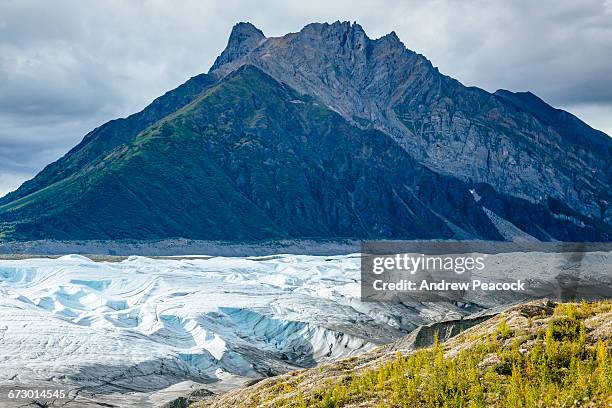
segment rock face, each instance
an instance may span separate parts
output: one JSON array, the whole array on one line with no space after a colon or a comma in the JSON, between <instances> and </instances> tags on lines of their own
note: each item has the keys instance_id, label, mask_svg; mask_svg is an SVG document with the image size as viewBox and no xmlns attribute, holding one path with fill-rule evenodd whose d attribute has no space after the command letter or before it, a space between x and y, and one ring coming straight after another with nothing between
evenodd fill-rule
<instances>
[{"instance_id":1,"label":"rock face","mask_svg":"<svg viewBox=\"0 0 612 408\"><path fill-rule=\"evenodd\" d=\"M362 127L374 127L389 134L414 157L436 171L472 181L490 184L497 190L540 203L551 197L562 201L582 213L611 221L612 142L608 136L590 127L569 113L553 108L531 93L517 93L501 90L493 94L474 87L466 87L457 81L440 73L425 57L406 49L394 32L375 40L369 39L360 25L347 22L331 24L310 24L298 33L291 33L279 38L258 39L258 46L248 53L227 51L241 48L230 40L225 54L238 55L232 60L220 57L210 71L211 75L220 77L245 64L255 65L275 78L301 92L317 97L348 120Z\"/></svg>"},{"instance_id":2,"label":"rock face","mask_svg":"<svg viewBox=\"0 0 612 408\"><path fill-rule=\"evenodd\" d=\"M243 23L241 22L236 25L231 32L227 47L217 59L211 68L211 70L215 70L216 68L233 62L247 55L261 43L266 39L262 31L258 29L250 23Z\"/></svg>"},{"instance_id":3,"label":"rock face","mask_svg":"<svg viewBox=\"0 0 612 408\"><path fill-rule=\"evenodd\" d=\"M612 142L608 136L593 129L566 112L556 110L533 95L499 91L494 94L465 86L439 73L426 58L405 48L394 33L372 41L357 23L310 24L299 32L269 39L250 23L239 23L233 29L227 46L210 70L161 97L140 113L106 124L88 134L77 147L0 201L0 237L18 240L47 239L144 239L183 238L238 241L303 238L510 239L580 241L609 241L612 236L610 201Z\"/></svg>"}]
</instances>

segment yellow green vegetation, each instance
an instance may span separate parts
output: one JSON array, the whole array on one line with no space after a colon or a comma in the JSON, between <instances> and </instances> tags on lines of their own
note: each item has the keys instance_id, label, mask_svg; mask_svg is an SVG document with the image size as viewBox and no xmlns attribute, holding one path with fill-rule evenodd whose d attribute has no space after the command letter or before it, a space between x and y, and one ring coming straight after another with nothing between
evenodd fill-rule
<instances>
[{"instance_id":1,"label":"yellow green vegetation","mask_svg":"<svg viewBox=\"0 0 612 408\"><path fill-rule=\"evenodd\" d=\"M234 402L240 397L243 406L262 407L314 407L329 408L350 406L355 407L571 407L575 406L604 407L612 403L612 361L609 341L612 334L612 301L591 303L565 304L541 308L532 304L512 309L468 330L444 344L436 340L433 347L413 352L383 354L360 365L358 360L348 363L341 361L332 366L285 375L269 384L265 382L219 400L218 406Z\"/></svg>"}]
</instances>

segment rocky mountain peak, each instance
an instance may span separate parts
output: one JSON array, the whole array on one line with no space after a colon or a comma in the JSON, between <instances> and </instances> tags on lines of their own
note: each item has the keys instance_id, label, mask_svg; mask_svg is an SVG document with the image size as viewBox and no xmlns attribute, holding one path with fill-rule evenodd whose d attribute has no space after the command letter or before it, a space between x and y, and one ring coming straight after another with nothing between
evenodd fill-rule
<instances>
[{"instance_id":1,"label":"rocky mountain peak","mask_svg":"<svg viewBox=\"0 0 612 408\"><path fill-rule=\"evenodd\" d=\"M238 22L233 28L230 35L227 46L220 56L216 59L210 71L212 71L223 65L234 61L242 57L247 55L263 41L266 39L264 33L252 24L248 22Z\"/></svg>"},{"instance_id":2,"label":"rocky mountain peak","mask_svg":"<svg viewBox=\"0 0 612 408\"><path fill-rule=\"evenodd\" d=\"M210 73L218 77L222 77L241 66L247 64L255 65L274 76L274 67L267 66L283 63L279 59L300 59L303 61L287 61L293 66L298 62L309 63L299 69L316 70L311 64L323 61L337 67L341 66L351 71L357 66L374 65L386 56L410 53L405 47L394 31L378 39L371 39L359 23L346 21L337 21L333 23L312 23L307 25L298 32L279 37L266 38L261 31L249 23L239 23L233 28L227 47L211 67ZM284 78L277 78L284 82Z\"/></svg>"},{"instance_id":3,"label":"rocky mountain peak","mask_svg":"<svg viewBox=\"0 0 612 408\"><path fill-rule=\"evenodd\" d=\"M298 32L266 39L254 26L244 27L245 31L260 33L236 46L233 38L210 72L215 77L220 79L244 65L252 65L302 94L311 95L358 127L378 129L388 134L414 157L437 171L467 180L490 183L503 192L540 202L547 196L563 201L582 213L610 220L608 184L610 179L609 153L612 146L609 138L568 113L552 107L531 93L516 93L500 91L493 95L481 89L465 87L457 81L443 75L425 57L406 48L394 31L377 39L370 39L360 24L348 21L331 23L311 23ZM524 147L535 144L546 150L548 154L536 154ZM510 119L500 122L500 115ZM470 123L488 124L474 126Z\"/></svg>"},{"instance_id":4,"label":"rocky mountain peak","mask_svg":"<svg viewBox=\"0 0 612 408\"><path fill-rule=\"evenodd\" d=\"M419 81L428 76L431 68L426 59L405 48L394 31L378 39L371 39L357 22L337 21L333 23L310 23L298 32L279 37L273 37L261 40L251 47L240 47L240 52L234 51L233 40L209 71L214 77L221 78L244 65L256 66L280 82L284 83L302 93L314 96L353 123L359 124L367 121L377 128L389 130L387 109L392 101L400 97L408 82Z\"/></svg>"},{"instance_id":5,"label":"rocky mountain peak","mask_svg":"<svg viewBox=\"0 0 612 408\"><path fill-rule=\"evenodd\" d=\"M402 46L400 47L405 48L404 44L402 42L398 36L395 31L391 31L391 32L380 38L375 41L381 42L385 42L390 44L397 45Z\"/></svg>"}]
</instances>

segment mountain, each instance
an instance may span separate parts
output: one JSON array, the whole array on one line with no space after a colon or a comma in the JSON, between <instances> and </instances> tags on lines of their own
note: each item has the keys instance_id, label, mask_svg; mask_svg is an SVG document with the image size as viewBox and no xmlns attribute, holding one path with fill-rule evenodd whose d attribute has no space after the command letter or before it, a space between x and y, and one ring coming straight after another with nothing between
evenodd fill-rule
<instances>
[{"instance_id":1,"label":"mountain","mask_svg":"<svg viewBox=\"0 0 612 408\"><path fill-rule=\"evenodd\" d=\"M310 24L298 33L291 33L279 38L262 39L260 31L248 24L238 24L234 30L239 36L231 37L227 48L212 67L210 74L220 78L244 64L257 66L278 80L303 93L315 96L348 120L362 127L374 127L389 134L414 157L435 171L472 181L489 183L498 191L538 201L540 196L558 199L583 213L611 221L612 141L607 135L590 127L570 114L553 108L531 94L513 94L505 90L492 94L478 88L465 86L453 79L442 74L424 57L407 49L394 32L375 40L369 39L360 25L337 22L333 24Z\"/></svg>"},{"instance_id":2,"label":"mountain","mask_svg":"<svg viewBox=\"0 0 612 408\"><path fill-rule=\"evenodd\" d=\"M477 88L469 88L438 72L426 58L407 49L394 33L372 41L358 24L310 24L299 32L270 39L248 22L235 25L227 46L207 74L199 75L153 102L140 113L108 123L89 133L77 147L0 201L0 237L10 240L57 239L67 240L184 238L210 240L247 241L267 239L321 238L485 239L490 240L530 239L572 241L611 241L612 140L568 113L553 108L532 94L501 91L492 94Z\"/></svg>"}]
</instances>

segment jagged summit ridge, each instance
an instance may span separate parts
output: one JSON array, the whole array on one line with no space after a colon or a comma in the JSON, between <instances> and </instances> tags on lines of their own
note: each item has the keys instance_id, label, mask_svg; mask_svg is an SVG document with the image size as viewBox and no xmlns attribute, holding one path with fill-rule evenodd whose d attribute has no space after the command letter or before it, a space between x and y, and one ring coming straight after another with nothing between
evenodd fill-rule
<instances>
[{"instance_id":1,"label":"jagged summit ridge","mask_svg":"<svg viewBox=\"0 0 612 408\"><path fill-rule=\"evenodd\" d=\"M395 45L399 45L401 48L405 48L404 44L400 40L395 31L392 31L382 37L375 39L368 36L364 28L358 22L340 21L339 20L333 23L311 23L305 26L299 33L313 33L327 36L331 39L341 39L342 44L345 44L344 40L350 38L359 39L359 42L351 42L345 43L361 49L365 42L389 42Z\"/></svg>"},{"instance_id":2,"label":"jagged summit ridge","mask_svg":"<svg viewBox=\"0 0 612 408\"><path fill-rule=\"evenodd\" d=\"M352 123L359 125L364 121L370 122L375 127L394 133L393 127L386 125L394 119L389 117L386 108L401 89L401 84L406 81L402 76L410 75L410 67L420 70L421 66L430 66L429 62L417 54L405 48L397 36L393 33L376 40L370 39L361 25L354 23L338 21L334 23L310 23L297 33L290 33L280 37L267 38L249 53L232 60L225 59L225 64L215 63L209 72L214 76L222 77L244 65L254 65L278 80L305 94L313 95ZM408 68L403 70L397 70L400 66Z\"/></svg>"},{"instance_id":3,"label":"jagged summit ridge","mask_svg":"<svg viewBox=\"0 0 612 408\"><path fill-rule=\"evenodd\" d=\"M402 49L406 48L394 31L378 39L370 39L361 25L355 22L343 21L337 21L333 23L310 23L297 33L290 33L280 37L266 38L263 32L250 22L239 22L232 29L227 46L223 52L215 61L209 72L219 75L226 74L229 67L219 70L223 65L235 63L241 58L246 56L265 40L269 40L278 44L282 43L281 39L289 40L298 37L314 40L318 37L324 38L328 41L339 43L342 48L349 49L365 50L369 42L389 43Z\"/></svg>"}]
</instances>

